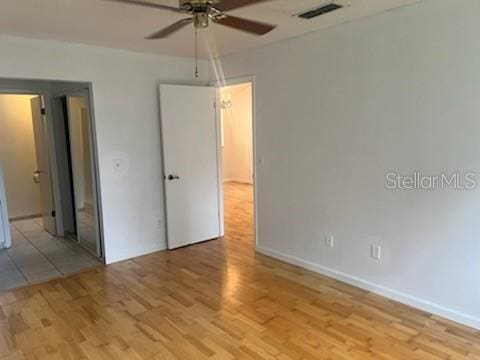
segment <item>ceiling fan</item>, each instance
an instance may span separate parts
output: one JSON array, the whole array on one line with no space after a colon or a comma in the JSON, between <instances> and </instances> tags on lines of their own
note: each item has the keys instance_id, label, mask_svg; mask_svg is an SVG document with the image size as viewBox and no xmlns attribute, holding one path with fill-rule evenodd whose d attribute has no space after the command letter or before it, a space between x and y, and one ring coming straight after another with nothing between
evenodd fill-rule
<instances>
[{"instance_id":1,"label":"ceiling fan","mask_svg":"<svg viewBox=\"0 0 480 360\"><path fill-rule=\"evenodd\" d=\"M277 26L255 21L249 20L225 14L224 12L270 0L179 0L179 8L141 0L107 0L118 2L164 10L191 15L191 17L182 19L163 29L145 38L151 40L164 38L192 23L196 29L209 27L210 21L215 23L250 33L256 35L263 35L273 30Z\"/></svg>"}]
</instances>

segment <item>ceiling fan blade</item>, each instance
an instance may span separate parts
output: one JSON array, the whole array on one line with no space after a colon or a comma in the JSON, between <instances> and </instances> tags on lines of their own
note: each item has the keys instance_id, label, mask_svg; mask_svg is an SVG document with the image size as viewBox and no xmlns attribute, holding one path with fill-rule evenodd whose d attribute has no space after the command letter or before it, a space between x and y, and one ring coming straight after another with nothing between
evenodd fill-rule
<instances>
[{"instance_id":1,"label":"ceiling fan blade","mask_svg":"<svg viewBox=\"0 0 480 360\"><path fill-rule=\"evenodd\" d=\"M145 39L151 40L164 38L179 30L184 27L193 22L193 18L186 18L181 20L180 20L173 24L149 36Z\"/></svg>"},{"instance_id":2,"label":"ceiling fan blade","mask_svg":"<svg viewBox=\"0 0 480 360\"><path fill-rule=\"evenodd\" d=\"M106 0L106 1L123 3L131 5L135 5L149 7L157 9L166 10L177 12L179 12L179 9L171 6L163 5L146 1L140 0Z\"/></svg>"},{"instance_id":3,"label":"ceiling fan blade","mask_svg":"<svg viewBox=\"0 0 480 360\"><path fill-rule=\"evenodd\" d=\"M227 11L235 9L246 6L257 4L263 2L270 1L272 0L223 0L219 3L214 5L215 8L221 11Z\"/></svg>"},{"instance_id":4,"label":"ceiling fan blade","mask_svg":"<svg viewBox=\"0 0 480 360\"><path fill-rule=\"evenodd\" d=\"M220 24L226 26L239 30L251 33L258 35L263 35L271 31L276 28L276 26L255 21L240 18L233 16L227 15L222 18L214 19L215 22Z\"/></svg>"}]
</instances>

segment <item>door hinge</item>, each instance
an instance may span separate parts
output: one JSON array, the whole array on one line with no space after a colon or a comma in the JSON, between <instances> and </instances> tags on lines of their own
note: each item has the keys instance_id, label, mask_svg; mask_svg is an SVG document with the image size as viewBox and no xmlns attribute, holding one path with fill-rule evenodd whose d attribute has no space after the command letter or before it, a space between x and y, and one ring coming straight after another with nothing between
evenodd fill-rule
<instances>
[{"instance_id":1,"label":"door hinge","mask_svg":"<svg viewBox=\"0 0 480 360\"><path fill-rule=\"evenodd\" d=\"M41 108L41 115L46 115L46 109L45 108Z\"/></svg>"},{"instance_id":2,"label":"door hinge","mask_svg":"<svg viewBox=\"0 0 480 360\"><path fill-rule=\"evenodd\" d=\"M54 217L56 216L56 211L54 210L52 211L51 212L51 216Z\"/></svg>"}]
</instances>

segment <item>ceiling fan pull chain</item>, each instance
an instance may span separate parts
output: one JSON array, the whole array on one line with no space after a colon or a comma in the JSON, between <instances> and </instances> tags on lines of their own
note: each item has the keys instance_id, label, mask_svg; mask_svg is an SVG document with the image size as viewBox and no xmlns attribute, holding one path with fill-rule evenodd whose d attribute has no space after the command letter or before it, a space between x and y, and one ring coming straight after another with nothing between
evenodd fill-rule
<instances>
[{"instance_id":1,"label":"ceiling fan pull chain","mask_svg":"<svg viewBox=\"0 0 480 360\"><path fill-rule=\"evenodd\" d=\"M198 60L198 30L195 26L195 77L198 78L199 78Z\"/></svg>"}]
</instances>

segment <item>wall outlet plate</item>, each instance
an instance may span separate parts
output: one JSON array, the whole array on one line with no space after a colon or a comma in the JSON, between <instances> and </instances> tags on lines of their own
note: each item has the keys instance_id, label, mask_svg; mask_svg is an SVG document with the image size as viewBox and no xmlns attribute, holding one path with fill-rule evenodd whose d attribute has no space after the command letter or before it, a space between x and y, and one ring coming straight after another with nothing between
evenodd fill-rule
<instances>
[{"instance_id":1,"label":"wall outlet plate","mask_svg":"<svg viewBox=\"0 0 480 360\"><path fill-rule=\"evenodd\" d=\"M335 240L333 235L327 235L325 238L325 245L328 247L333 248L334 246L334 244Z\"/></svg>"},{"instance_id":2,"label":"wall outlet plate","mask_svg":"<svg viewBox=\"0 0 480 360\"><path fill-rule=\"evenodd\" d=\"M376 260L381 260L382 254L382 247L378 245L372 244L371 247L371 257Z\"/></svg>"}]
</instances>

